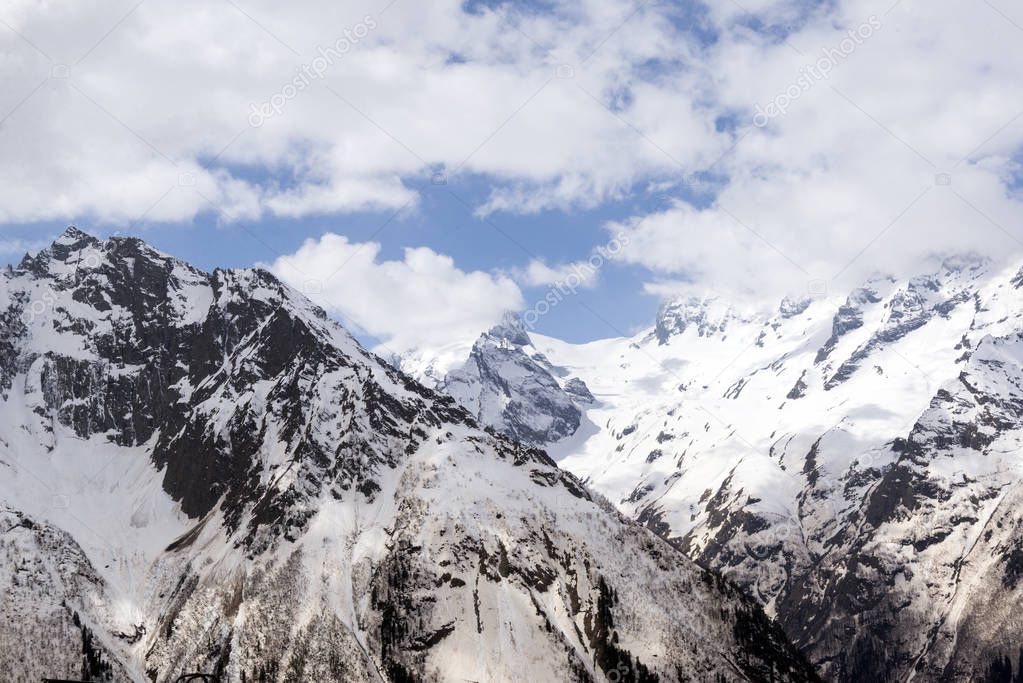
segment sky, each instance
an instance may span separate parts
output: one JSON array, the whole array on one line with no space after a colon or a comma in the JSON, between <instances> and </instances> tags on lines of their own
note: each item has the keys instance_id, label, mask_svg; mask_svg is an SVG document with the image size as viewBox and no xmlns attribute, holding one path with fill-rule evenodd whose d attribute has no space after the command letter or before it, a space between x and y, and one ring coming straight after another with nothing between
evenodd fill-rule
<instances>
[{"instance_id":1,"label":"sky","mask_svg":"<svg viewBox=\"0 0 1023 683\"><path fill-rule=\"evenodd\" d=\"M363 338L399 353L469 340L513 310L536 331L576 342L634 333L651 324L663 297L710 296L775 307L781 299L843 292L879 271L901 276L923 273L944 257L968 253L1002 261L1021 257L1023 246L1023 9L1007 0L827 0L693 0L347 1L309 0L286 8L268 0L103 0L6 0L0 14L0 261L16 262L73 224L96 235L136 235L203 268L264 266L314 299Z\"/></svg>"}]
</instances>

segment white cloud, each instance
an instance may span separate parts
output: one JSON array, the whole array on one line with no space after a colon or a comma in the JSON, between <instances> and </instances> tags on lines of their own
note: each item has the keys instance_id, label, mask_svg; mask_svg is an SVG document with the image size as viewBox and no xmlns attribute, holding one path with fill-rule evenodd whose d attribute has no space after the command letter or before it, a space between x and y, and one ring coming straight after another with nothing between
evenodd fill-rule
<instances>
[{"instance_id":1,"label":"white cloud","mask_svg":"<svg viewBox=\"0 0 1023 683\"><path fill-rule=\"evenodd\" d=\"M580 288L594 288L599 284L601 271L608 262L621 258L623 249L629 245L628 229L620 229L607 243L593 248L586 259L552 265L541 259L532 258L525 268L516 270L515 277L526 286L553 286L563 293L567 291L575 292Z\"/></svg>"},{"instance_id":2,"label":"white cloud","mask_svg":"<svg viewBox=\"0 0 1023 683\"><path fill-rule=\"evenodd\" d=\"M552 266L541 260L533 259L519 275L522 282L528 286L563 285L568 283L573 289L577 287L592 288L598 283L600 268L603 264L603 260L593 262L587 261L581 261L559 264Z\"/></svg>"},{"instance_id":3,"label":"white cloud","mask_svg":"<svg viewBox=\"0 0 1023 683\"><path fill-rule=\"evenodd\" d=\"M885 16L891 2L839 2L831 13L814 15L783 44L740 30L723 33L706 64L716 77L719 103L738 112L745 134L719 167L729 179L710 207L699 209L684 203L608 226L611 231L625 230L631 240L621 258L650 268L658 281L684 277L678 285L759 297L806 292L812 281L824 280L840 290L878 270L900 273L930 267L935 259L951 253L976 252L996 259L1019 255L1023 242L1023 205L1006 188L1013 157L1023 145L1023 100L1023 63L1019 54L1018 29L988 7L903 2ZM831 74L793 100L785 113L761 128L751 126L755 105L771 102L798 79L801 68L815 61L873 15L881 20L881 28L835 67ZM664 281L653 288L665 292Z\"/></svg>"},{"instance_id":4,"label":"white cloud","mask_svg":"<svg viewBox=\"0 0 1023 683\"><path fill-rule=\"evenodd\" d=\"M385 352L398 353L426 347L437 347L474 338L482 331L498 323L504 311L520 310L524 305L520 289L508 278L478 271L466 272L457 268L451 258L426 248L406 248L403 260L379 260L381 245L375 242L351 243L343 236L327 233L318 240L307 240L296 253L278 259L270 266L273 272L329 311L342 317L345 322L382 340Z\"/></svg>"},{"instance_id":5,"label":"white cloud","mask_svg":"<svg viewBox=\"0 0 1023 683\"><path fill-rule=\"evenodd\" d=\"M300 217L310 214L326 214L355 209L385 209L391 207L415 206L417 195L403 186L396 177L390 185L380 179L376 180L357 179L351 180L332 180L322 185L305 185L297 189L272 194L266 197L266 206L276 215L286 217Z\"/></svg>"},{"instance_id":6,"label":"white cloud","mask_svg":"<svg viewBox=\"0 0 1023 683\"><path fill-rule=\"evenodd\" d=\"M522 14L508 5L467 15L460 0L392 3L384 14L376 1L304 3L302 11L281 12L271 0L237 3L184 0L176 4L56 0L44 4L20 3L4 12L11 29L0 30L0 74L5 84L0 109L0 220L184 221L215 206L226 220L399 208L416 199L404 179L425 179L435 172L483 174L531 192L527 203L497 193L485 210L534 211L550 206L593 205L651 175L678 174L674 164L602 105L632 90L628 115L650 127L649 135L684 164L704 164L727 146L729 137L714 131L712 109L692 96L698 75L680 71L660 87L643 89L633 71L652 58L688 60L694 51L654 9L640 12L602 0L563 4L555 14ZM374 26L328 66L315 60L358 25ZM278 113L250 127L251 108L276 98ZM293 89L296 77L312 68L321 76ZM179 184L181 173L192 173L194 184Z\"/></svg>"}]
</instances>

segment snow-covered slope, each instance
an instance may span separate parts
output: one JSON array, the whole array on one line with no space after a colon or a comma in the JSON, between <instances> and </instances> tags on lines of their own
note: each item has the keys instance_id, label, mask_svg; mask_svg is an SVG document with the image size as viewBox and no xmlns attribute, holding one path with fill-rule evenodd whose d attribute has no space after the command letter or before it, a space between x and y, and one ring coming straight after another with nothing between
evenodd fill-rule
<instances>
[{"instance_id":1,"label":"snow-covered slope","mask_svg":"<svg viewBox=\"0 0 1023 683\"><path fill-rule=\"evenodd\" d=\"M593 495L543 453L484 430L454 400L427 389L368 353L321 311L263 271L200 272L131 238L100 242L71 228L51 247L0 276L0 547L0 580L6 597L0 609L0 664L13 680L37 680L41 674L167 681L186 671L218 672L231 681L590 680L813 680L814 674L756 603Z\"/></svg>"},{"instance_id":2,"label":"snow-covered slope","mask_svg":"<svg viewBox=\"0 0 1023 683\"><path fill-rule=\"evenodd\" d=\"M557 369L582 379L597 399L582 418L593 427L548 447L555 460L612 500L625 513L649 526L700 562L724 573L761 601L830 678L841 680L976 680L1005 655L1015 660L1023 643L1021 568L1023 533L1017 500L1023 469L1019 391L1023 321L1023 273L1017 268L1001 271L973 258L958 258L911 280L878 276L847 295L785 300L767 310L737 306L715 297L666 301L653 328L636 336L575 345L532 334L533 346Z\"/></svg>"}]
</instances>

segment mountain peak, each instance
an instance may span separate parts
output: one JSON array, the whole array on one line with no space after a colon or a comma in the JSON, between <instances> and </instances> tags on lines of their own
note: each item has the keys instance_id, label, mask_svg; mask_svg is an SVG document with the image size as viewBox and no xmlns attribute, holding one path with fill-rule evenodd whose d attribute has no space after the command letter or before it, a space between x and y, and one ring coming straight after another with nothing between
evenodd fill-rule
<instances>
[{"instance_id":1,"label":"mountain peak","mask_svg":"<svg viewBox=\"0 0 1023 683\"><path fill-rule=\"evenodd\" d=\"M92 235L83 231L74 225L70 225L64 231L53 243L53 245L64 245L66 246L75 245L85 241L96 244L100 243L99 239Z\"/></svg>"},{"instance_id":2,"label":"mountain peak","mask_svg":"<svg viewBox=\"0 0 1023 683\"><path fill-rule=\"evenodd\" d=\"M655 334L660 344L667 344L670 338L685 333L689 328L694 328L700 337L710 337L725 333L730 323L743 318L730 303L714 296L699 297L689 296L666 300L661 306L657 315Z\"/></svg>"},{"instance_id":3,"label":"mountain peak","mask_svg":"<svg viewBox=\"0 0 1023 683\"><path fill-rule=\"evenodd\" d=\"M791 318L799 315L803 313L808 309L812 302L812 298L807 296L799 297L786 296L779 305L779 313L782 318Z\"/></svg>"},{"instance_id":4,"label":"mountain peak","mask_svg":"<svg viewBox=\"0 0 1023 683\"><path fill-rule=\"evenodd\" d=\"M949 256L943 259L941 265L942 270L948 273L954 273L964 271L980 271L990 266L992 262L990 258L980 255L967 253Z\"/></svg>"},{"instance_id":5,"label":"mountain peak","mask_svg":"<svg viewBox=\"0 0 1023 683\"><path fill-rule=\"evenodd\" d=\"M502 321L490 329L487 334L492 338L506 341L517 346L529 346L532 342L527 331L518 315L510 312L504 314Z\"/></svg>"},{"instance_id":6,"label":"mountain peak","mask_svg":"<svg viewBox=\"0 0 1023 683\"><path fill-rule=\"evenodd\" d=\"M91 250L97 251L102 249L103 243L97 238L71 225L48 246L34 255L26 254L19 265L19 269L33 272L38 275L42 275L50 270L50 265L54 263L65 264L77 263L87 256L86 251Z\"/></svg>"}]
</instances>

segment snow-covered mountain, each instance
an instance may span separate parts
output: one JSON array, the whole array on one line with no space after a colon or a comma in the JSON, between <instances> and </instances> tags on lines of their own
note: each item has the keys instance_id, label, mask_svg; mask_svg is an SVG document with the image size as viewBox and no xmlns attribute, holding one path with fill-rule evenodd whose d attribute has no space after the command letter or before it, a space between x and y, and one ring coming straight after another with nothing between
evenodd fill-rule
<instances>
[{"instance_id":1,"label":"snow-covered mountain","mask_svg":"<svg viewBox=\"0 0 1023 683\"><path fill-rule=\"evenodd\" d=\"M787 299L767 309L733 304L718 297L688 297L665 302L653 327L635 336L575 345L532 333L530 343L556 370L583 380L597 400L583 411L582 422L593 427L548 446L557 462L696 560L725 574L759 599L827 677L836 680L979 680L1009 659L1020 676L1023 633L1023 459L1023 268L1000 269L978 259L957 258L913 279L876 277L848 294Z\"/></svg>"},{"instance_id":2,"label":"snow-covered mountain","mask_svg":"<svg viewBox=\"0 0 1023 683\"><path fill-rule=\"evenodd\" d=\"M754 601L594 495L541 451L480 428L469 412L372 356L324 313L263 270L201 272L130 237L101 242L71 228L50 247L0 275L0 585L0 668L6 680L34 681L45 675L163 682L191 670L218 672L230 681L607 681L816 680L816 675ZM517 386L516 401L528 394L544 382L528 376ZM503 369L516 364L488 348L479 352Z\"/></svg>"},{"instance_id":3,"label":"snow-covered mountain","mask_svg":"<svg viewBox=\"0 0 1023 683\"><path fill-rule=\"evenodd\" d=\"M552 444L576 433L581 425L583 408L593 403L594 398L583 381L552 365L534 346L527 332L516 316L506 315L502 322L480 336L464 356L464 347L457 345L441 355L429 352L400 359L402 369L434 388L453 397L480 421L523 443L537 445Z\"/></svg>"}]
</instances>

